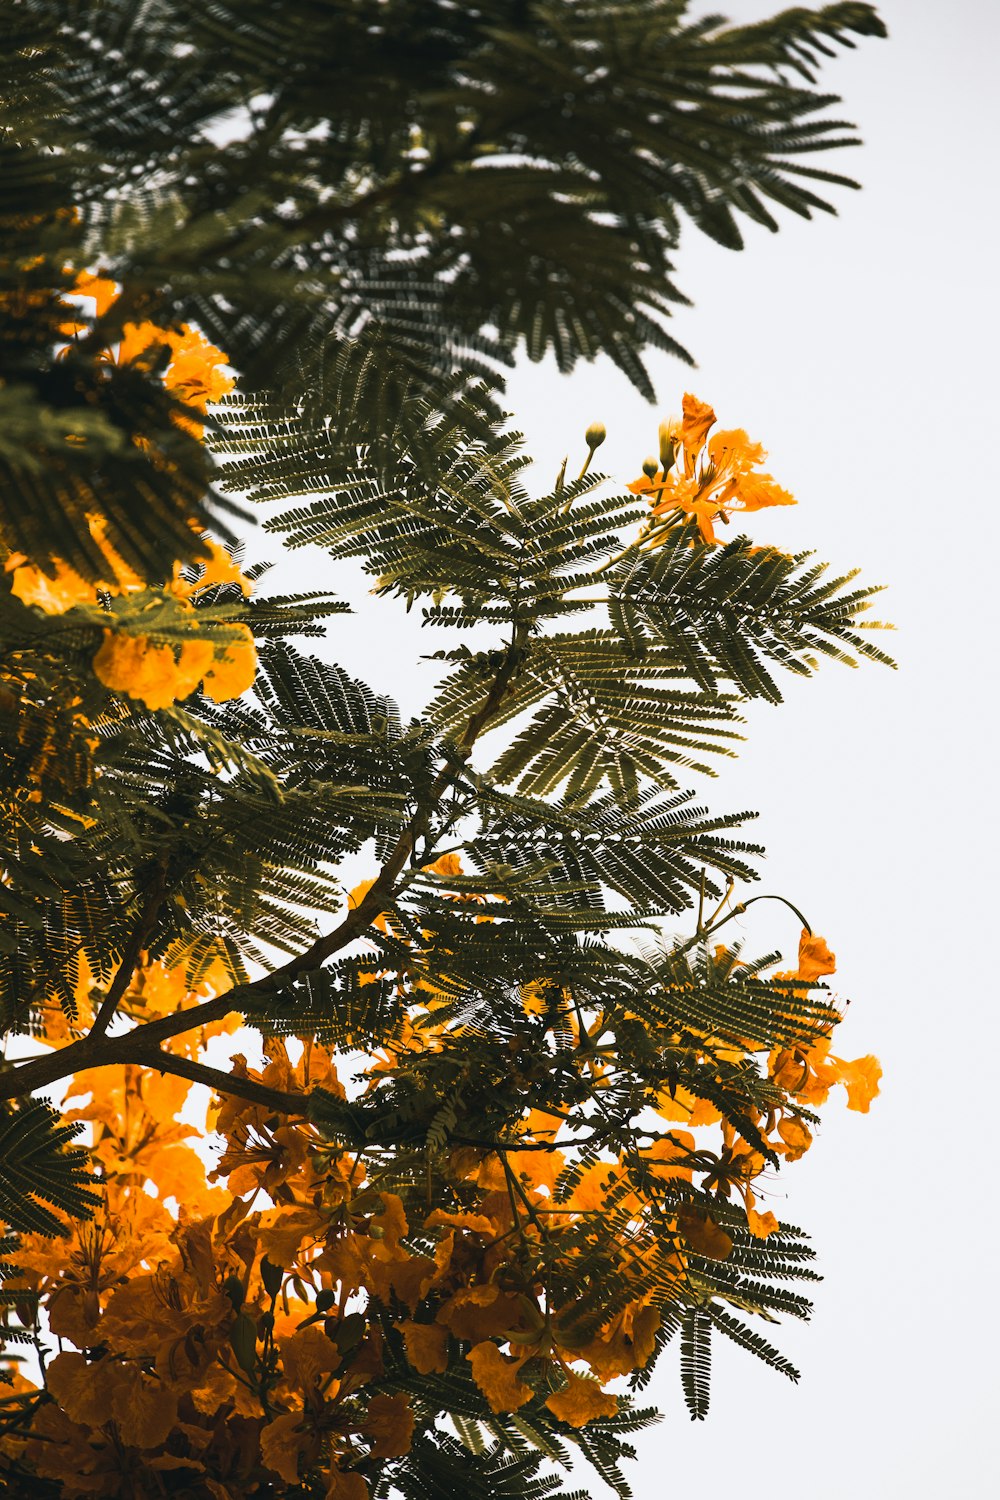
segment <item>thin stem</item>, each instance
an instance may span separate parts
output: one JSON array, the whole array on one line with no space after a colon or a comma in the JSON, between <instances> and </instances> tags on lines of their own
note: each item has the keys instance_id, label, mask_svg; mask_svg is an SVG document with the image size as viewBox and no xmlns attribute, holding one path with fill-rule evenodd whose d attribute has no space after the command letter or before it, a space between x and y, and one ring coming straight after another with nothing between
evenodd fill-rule
<instances>
[{"instance_id":1,"label":"thin stem","mask_svg":"<svg viewBox=\"0 0 1000 1500\"><path fill-rule=\"evenodd\" d=\"M643 524L636 538L593 570L591 579L601 575L633 552L652 549L652 545L657 545L664 532L672 529L679 523L684 524L686 514L678 508L668 517L652 517ZM580 584L581 588L589 585L589 579L587 584Z\"/></svg>"},{"instance_id":2,"label":"thin stem","mask_svg":"<svg viewBox=\"0 0 1000 1500\"><path fill-rule=\"evenodd\" d=\"M517 669L525 632L517 623L486 699L470 718L458 747L458 758L440 771L429 789L425 804L417 809L369 891L332 931L316 939L306 950L261 978L235 987L206 1002L141 1025L121 1036L107 1037L107 1027L126 988L148 932L143 923L136 928L91 1033L79 1041L21 1066L0 1065L0 1099L25 1096L83 1069L132 1062L189 1077L235 1095L270 1104L285 1111L297 1108L304 1096L280 1095L259 1085L160 1051L161 1044L180 1034L189 1032L277 993L361 936L383 911L395 891L430 807L434 806L468 760L478 736L498 708ZM127 962L134 947L135 958L130 969ZM147 909L155 916L155 909L147 901ZM190 1068L202 1069L195 1078Z\"/></svg>"},{"instance_id":3,"label":"thin stem","mask_svg":"<svg viewBox=\"0 0 1000 1500\"><path fill-rule=\"evenodd\" d=\"M506 1157L500 1156L508 1186L508 1193L515 1192L520 1198L527 1212L529 1218L542 1238L546 1240L550 1237L523 1187L513 1172Z\"/></svg>"},{"instance_id":4,"label":"thin stem","mask_svg":"<svg viewBox=\"0 0 1000 1500\"><path fill-rule=\"evenodd\" d=\"M746 903L738 903L725 917L703 929L696 931L695 935L679 947L673 950L673 955L678 956L684 953L697 944L705 940L726 923L745 912L746 908Z\"/></svg>"},{"instance_id":5,"label":"thin stem","mask_svg":"<svg viewBox=\"0 0 1000 1500\"><path fill-rule=\"evenodd\" d=\"M731 877L728 881L726 891L718 906L710 919L710 924L715 922L719 917L730 899L735 886L735 882Z\"/></svg>"},{"instance_id":6,"label":"thin stem","mask_svg":"<svg viewBox=\"0 0 1000 1500\"><path fill-rule=\"evenodd\" d=\"M811 935L812 931L811 926L798 908L785 897L775 894L762 894L748 899L735 905L730 912L704 929L696 932L694 936L673 951L674 955L681 955L699 942L704 940L734 918L745 913L750 905L763 900L777 900L789 907L801 921L806 931Z\"/></svg>"},{"instance_id":7,"label":"thin stem","mask_svg":"<svg viewBox=\"0 0 1000 1500\"><path fill-rule=\"evenodd\" d=\"M744 910L756 902L763 900L776 900L787 906L800 920L808 935L812 936L812 930L811 925L799 909L789 900L783 896L776 894L764 894L749 898L741 905Z\"/></svg>"},{"instance_id":8,"label":"thin stem","mask_svg":"<svg viewBox=\"0 0 1000 1500\"><path fill-rule=\"evenodd\" d=\"M161 864L157 869L156 875L143 903L138 920L124 949L119 966L88 1035L88 1040L96 1041L105 1035L115 1014L119 1003L131 982L144 947L155 923L156 917L165 894L165 870Z\"/></svg>"}]
</instances>

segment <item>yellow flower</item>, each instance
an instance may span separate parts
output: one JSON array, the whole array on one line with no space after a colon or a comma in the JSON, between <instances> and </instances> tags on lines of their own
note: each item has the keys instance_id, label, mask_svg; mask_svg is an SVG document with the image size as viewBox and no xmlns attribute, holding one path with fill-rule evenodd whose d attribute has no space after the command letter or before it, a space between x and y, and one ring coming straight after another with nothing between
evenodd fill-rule
<instances>
[{"instance_id":1,"label":"yellow flower","mask_svg":"<svg viewBox=\"0 0 1000 1500\"><path fill-rule=\"evenodd\" d=\"M255 645L249 627L237 625L242 637L216 649L212 662L204 674L203 691L212 701L219 703L238 697L252 685L256 675L257 657Z\"/></svg>"},{"instance_id":2,"label":"yellow flower","mask_svg":"<svg viewBox=\"0 0 1000 1500\"><path fill-rule=\"evenodd\" d=\"M448 1331L442 1326L435 1323L419 1323L412 1320L406 1320L395 1325L403 1333L407 1362L421 1374L444 1373L448 1365Z\"/></svg>"},{"instance_id":3,"label":"yellow flower","mask_svg":"<svg viewBox=\"0 0 1000 1500\"><path fill-rule=\"evenodd\" d=\"M93 662L95 674L111 690L140 701L151 709L165 708L188 697L202 682L206 696L219 703L240 696L252 684L256 671L256 649L248 627L239 625L240 639L218 645L201 637L184 642L176 653L173 646L155 643L143 635L134 636L108 629Z\"/></svg>"},{"instance_id":4,"label":"yellow flower","mask_svg":"<svg viewBox=\"0 0 1000 1500\"><path fill-rule=\"evenodd\" d=\"M227 363L225 354L188 324L183 324L179 336L175 335L171 339L172 359L165 376L165 385L187 404L204 410L208 403L216 401L233 389L235 383L232 377L224 373L221 367Z\"/></svg>"},{"instance_id":5,"label":"yellow flower","mask_svg":"<svg viewBox=\"0 0 1000 1500\"><path fill-rule=\"evenodd\" d=\"M64 563L57 559L51 563L52 577L27 560L23 554L14 554L6 561L5 570L12 573L11 593L27 605L36 607L48 614L61 614L80 604L96 604L98 597L97 589Z\"/></svg>"},{"instance_id":6,"label":"yellow flower","mask_svg":"<svg viewBox=\"0 0 1000 1500\"><path fill-rule=\"evenodd\" d=\"M532 1398L532 1389L518 1379L518 1366L516 1362L505 1357L494 1342L488 1340L476 1344L466 1356L471 1365L475 1383L486 1397L492 1411L497 1414L515 1411Z\"/></svg>"},{"instance_id":7,"label":"yellow flower","mask_svg":"<svg viewBox=\"0 0 1000 1500\"><path fill-rule=\"evenodd\" d=\"M664 462L679 441L681 462L665 470L646 473L627 487L634 493L648 496L654 516L663 516L678 509L697 521L704 542L715 543L714 522L728 522L731 512L748 512L771 506L793 504L795 498L777 485L769 474L753 472L766 456L762 445L752 442L741 428L719 432L709 439L708 434L716 419L713 408L687 392L683 400L683 419L679 426L668 422L666 434L661 429L661 455Z\"/></svg>"},{"instance_id":8,"label":"yellow flower","mask_svg":"<svg viewBox=\"0 0 1000 1500\"><path fill-rule=\"evenodd\" d=\"M800 939L798 954L798 977L811 981L836 972L836 955L831 952L824 938L803 929Z\"/></svg>"},{"instance_id":9,"label":"yellow flower","mask_svg":"<svg viewBox=\"0 0 1000 1500\"><path fill-rule=\"evenodd\" d=\"M401 1456L409 1450L415 1425L415 1419L408 1394L402 1393L394 1395L376 1395L371 1399L362 1429L371 1443L370 1458Z\"/></svg>"},{"instance_id":10,"label":"yellow flower","mask_svg":"<svg viewBox=\"0 0 1000 1500\"><path fill-rule=\"evenodd\" d=\"M748 1226L752 1235L757 1238L764 1239L781 1228L780 1223L772 1212L759 1213L748 1201L746 1210Z\"/></svg>"},{"instance_id":11,"label":"yellow flower","mask_svg":"<svg viewBox=\"0 0 1000 1500\"><path fill-rule=\"evenodd\" d=\"M605 1392L596 1381L570 1372L567 1386L562 1390L548 1396L545 1404L557 1417L577 1429L598 1416L613 1416L617 1410L617 1398L612 1394Z\"/></svg>"},{"instance_id":12,"label":"yellow flower","mask_svg":"<svg viewBox=\"0 0 1000 1500\"><path fill-rule=\"evenodd\" d=\"M94 658L93 665L96 676L111 690L139 700L151 709L164 708L192 694L214 661L214 649L210 642L200 640L184 643L176 657L172 646L154 643L147 636L133 636L105 628L103 643Z\"/></svg>"},{"instance_id":13,"label":"yellow flower","mask_svg":"<svg viewBox=\"0 0 1000 1500\"><path fill-rule=\"evenodd\" d=\"M119 295L117 284L109 278L82 271L77 277L73 289L74 295L92 298L95 302L96 317L102 317Z\"/></svg>"},{"instance_id":14,"label":"yellow flower","mask_svg":"<svg viewBox=\"0 0 1000 1500\"><path fill-rule=\"evenodd\" d=\"M246 598L251 596L252 586L226 548L209 538L202 537L210 555L202 565L202 572L194 582L188 582L181 575L180 568L175 568L174 578L170 585L171 592L181 599L191 599L205 589L227 584L237 584Z\"/></svg>"}]
</instances>

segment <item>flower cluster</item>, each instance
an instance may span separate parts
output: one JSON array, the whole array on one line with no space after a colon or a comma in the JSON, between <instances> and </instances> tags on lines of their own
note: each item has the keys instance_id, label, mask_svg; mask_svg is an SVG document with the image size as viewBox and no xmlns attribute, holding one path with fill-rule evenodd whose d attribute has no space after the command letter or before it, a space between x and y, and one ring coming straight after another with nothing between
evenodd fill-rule
<instances>
[{"instance_id":1,"label":"flower cluster","mask_svg":"<svg viewBox=\"0 0 1000 1500\"><path fill-rule=\"evenodd\" d=\"M769 474L755 472L766 457L765 450L741 429L719 431L708 437L717 419L712 407L688 393L683 396L683 420L669 419L661 425L659 462L652 457L643 464L643 475L628 486L632 492L649 498L653 516L662 519L677 513L696 521L704 543L716 543L715 525L720 522L728 523L732 513L749 512L772 506L795 504L793 496L778 486Z\"/></svg>"},{"instance_id":2,"label":"flower cluster","mask_svg":"<svg viewBox=\"0 0 1000 1500\"><path fill-rule=\"evenodd\" d=\"M167 639L131 626L122 613L103 629L103 640L93 660L94 673L107 688L156 709L187 698L200 685L207 696L219 703L241 695L253 682L258 661L252 634L246 624L212 621L210 628L195 619L195 610L211 588L234 583L247 598L252 587L225 549L206 537L201 540L208 557L194 582L175 564L171 579L160 588L137 575L111 545L103 519L94 515L88 522L93 542L106 564L106 576L91 583L58 558L41 567L19 552L8 555L4 563L13 596L49 615L61 615L81 605L99 611L103 599L128 600L135 620L164 603L173 607L172 628ZM119 344L101 355L107 363L154 368L169 358L161 373L164 386L184 405L174 418L197 437L203 429L191 412L202 411L233 388L233 379L225 372L226 356L188 324L175 331L145 322L125 324ZM74 294L94 300L98 318L107 312L119 293L114 281L85 274L76 279ZM72 339L83 325L70 321L62 329Z\"/></svg>"},{"instance_id":3,"label":"flower cluster","mask_svg":"<svg viewBox=\"0 0 1000 1500\"><path fill-rule=\"evenodd\" d=\"M233 1096L211 1105L203 1129L180 1121L192 1084L132 1065L77 1075L67 1089L66 1116L89 1125L102 1182L101 1209L91 1222L68 1222L64 1241L27 1234L13 1254L7 1291L22 1320L32 1326L40 1306L61 1350L44 1363L44 1393L16 1374L10 1399L21 1403L22 1421L0 1441L0 1460L57 1481L66 1497L134 1495L140 1477L169 1476L219 1500L236 1500L278 1482L319 1484L328 1500L366 1500L377 1461L405 1454L426 1403L425 1382L466 1369L489 1416L532 1408L571 1431L615 1412L620 1399L609 1385L652 1359L672 1279L680 1295L692 1256L724 1263L733 1238L704 1206L684 1198L685 1184L743 1203L750 1233L764 1239L781 1227L754 1197L766 1160L712 1105L678 1085L654 1102L663 1128L648 1147L580 1167L564 1109L528 1107L504 1146L452 1144L428 1159L426 1181L409 1178L397 1150L338 1145L313 1124L304 1105L310 1090L347 1102L335 1055L315 1042L267 1040L261 1069L236 1055L232 1074L285 1098L303 1096L303 1113ZM831 1056L827 1036L800 1050L731 1056L758 1063L774 1086L776 1104L750 1122L772 1152L792 1162L813 1139L804 1117L837 1082L847 1086L849 1108L867 1110L880 1073L874 1058L848 1062ZM414 987L397 1032L368 1064L357 1100L443 1056L461 1028L431 989ZM155 1020L229 986L221 953L192 986L181 961L140 966L121 1008L133 1021ZM609 1281L636 1289L601 1320L581 1320L573 1266L588 1235L613 1217L620 1231L606 1243ZM804 931L796 971L775 977L792 990L833 972L834 958L822 940ZM83 963L76 986L81 1025L93 1015L101 991ZM169 1044L177 1056L196 1056L210 1034L202 1030ZM581 1049L582 1063L599 1092L609 1060ZM224 1147L212 1172L193 1146L214 1133ZM61 1042L66 1022L53 1004L45 1039ZM526 1014L538 1012L537 986L522 995ZM511 1051L510 1072L531 1068L531 1060ZM212 1027L216 1035L240 1024L235 1012ZM706 1037L704 1056L720 1060L725 1050Z\"/></svg>"}]
</instances>

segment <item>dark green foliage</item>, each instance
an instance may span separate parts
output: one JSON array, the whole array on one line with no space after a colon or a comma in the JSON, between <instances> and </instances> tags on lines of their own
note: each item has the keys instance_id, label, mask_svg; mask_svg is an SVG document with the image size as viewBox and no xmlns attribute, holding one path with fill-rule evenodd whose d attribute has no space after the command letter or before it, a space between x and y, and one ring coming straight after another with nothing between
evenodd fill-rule
<instances>
[{"instance_id":1,"label":"dark green foliage","mask_svg":"<svg viewBox=\"0 0 1000 1500\"><path fill-rule=\"evenodd\" d=\"M386 1500L394 1493L402 1493L417 1500L452 1500L458 1493L472 1500L587 1500L585 1491L565 1491L555 1477L538 1473L543 1458L538 1452L512 1453L507 1444L500 1442L473 1451L445 1433L432 1430L421 1434L406 1457L388 1464L376 1492L376 1500Z\"/></svg>"},{"instance_id":2,"label":"dark green foliage","mask_svg":"<svg viewBox=\"0 0 1000 1500\"><path fill-rule=\"evenodd\" d=\"M31 1100L0 1117L0 1217L13 1230L52 1236L62 1232L62 1223L52 1209L57 1208L77 1218L90 1218L99 1199L91 1182L86 1148L69 1144L79 1133L79 1125L60 1123L58 1113L47 1104Z\"/></svg>"},{"instance_id":3,"label":"dark green foliage","mask_svg":"<svg viewBox=\"0 0 1000 1500\"><path fill-rule=\"evenodd\" d=\"M190 528L211 525L228 535L225 519L232 505L205 502L211 467L202 443L173 419L183 408L151 371L98 359L103 340L94 344L82 329L68 345L64 327L70 319L90 324L63 300L73 284L64 262L85 263L88 258L72 215L75 196L70 186L51 183L52 161L38 183L26 168L32 153L0 135L0 357L0 497L3 543L39 562L59 557L88 578L108 579L108 564L85 522L88 516L102 516L108 541L130 568L152 577L165 558L198 558L206 554Z\"/></svg>"},{"instance_id":4,"label":"dark green foliage","mask_svg":"<svg viewBox=\"0 0 1000 1500\"><path fill-rule=\"evenodd\" d=\"M64 788L74 762L50 750L59 779L40 800L8 804L2 822L10 883L3 888L1 934L4 1016L24 1026L32 1005L54 989L72 1018L76 964L83 953L95 977L108 981L137 929L151 958L168 954L196 965L203 938L225 941L235 977L242 977L244 962L263 962L269 950L297 952L315 932L316 913L337 909L342 892L328 869L371 837L392 834L414 796L414 775L426 774L427 747L402 741L395 757L385 750L394 727L387 707L374 734L342 734L337 711L349 688L362 703L366 691L342 674L280 646L263 646L260 708L209 708L203 722L189 708L122 712L93 720L97 746L84 761L86 776ZM339 688L342 699L327 703L300 690L304 677L314 691L320 678ZM62 691L54 669L73 665L64 656L49 663L48 691ZM12 738L14 774L21 746Z\"/></svg>"},{"instance_id":5,"label":"dark green foliage","mask_svg":"<svg viewBox=\"0 0 1000 1500\"><path fill-rule=\"evenodd\" d=\"M720 1304L713 1302L708 1304L707 1311L712 1324L739 1346L750 1352L773 1369L794 1381L798 1381L799 1373L793 1365L760 1334L729 1313Z\"/></svg>"},{"instance_id":6,"label":"dark green foliage","mask_svg":"<svg viewBox=\"0 0 1000 1500\"><path fill-rule=\"evenodd\" d=\"M711 1363L710 1321L706 1312L698 1306L687 1311L682 1322L680 1364L682 1384L685 1398L692 1420L703 1420L708 1412Z\"/></svg>"},{"instance_id":7,"label":"dark green foliage","mask_svg":"<svg viewBox=\"0 0 1000 1500\"><path fill-rule=\"evenodd\" d=\"M222 948L243 1014L266 1035L318 1038L344 1053L400 1052L400 1026L451 1028L344 1096L314 1088L302 1110L326 1139L316 1158L361 1150L380 1189L461 1213L479 1191L440 1165L470 1149L503 1164L517 1231L534 1211L507 1159L522 1148L525 1106L558 1113L567 1160L550 1202L558 1215L591 1168L603 1173L603 1201L550 1234L521 1235L513 1287L543 1287L572 1349L644 1297L661 1316L657 1353L678 1333L683 1391L693 1419L707 1412L713 1328L791 1379L796 1371L743 1317L808 1316L809 1302L786 1284L815 1277L799 1230L751 1235L731 1149L694 1151L655 1109L678 1094L713 1107L739 1144L777 1168L772 1115L814 1120L776 1086L763 1057L825 1038L838 1016L824 986L766 977L776 960L713 941L737 882L755 881L761 848L739 836L751 813L717 813L681 783L733 752L746 699L780 700L779 671L809 674L820 658L889 660L864 635L873 589L740 537L717 549L677 512L652 534L647 503L588 473L539 497L526 488L527 459L503 412L501 371L520 350L561 367L605 353L649 396L644 349L677 349L667 330L682 220L737 249L742 218L774 228L777 206L808 216L844 178L809 163L853 138L813 83L817 59L884 28L867 4L796 8L752 27L688 18L685 0L487 0L472 9L440 0L29 0L0 19L10 63L0 114L0 523L4 546L107 580L90 519L151 586L205 550L194 527L223 531L236 506L269 505L268 530L363 568L377 595L400 595L434 634L441 675L424 715L404 724L389 696L291 644L341 607L324 597L245 598L236 584L202 591L191 611L168 591L117 594L49 616L0 586L0 1020L29 1035L58 1002L76 1039L66 1071L129 1060L153 1067L176 1016L148 1023L128 1001L114 1033L79 1037L83 962L107 1021L142 955L180 965L195 986ZM656 1415L629 1405L575 1430L546 1407L554 1361L524 1367L532 1398L510 1416L493 1416L460 1351L444 1375L418 1376L403 1357L393 1290L366 1308L385 1348L385 1390L407 1392L418 1420L413 1448L365 1473L377 1496L584 1500L539 1472L540 1455L562 1465L575 1449L622 1498L630 1436ZM92 668L107 624L176 650L199 629L227 642L252 629L261 662L252 693L218 706L199 692L162 710L107 691ZM47 1104L21 1101L0 1123L0 1212L17 1231L51 1233L92 1206L85 1154ZM169 329L191 319L226 350L242 380L196 441L153 368L109 365L102 352L139 318ZM122 297L62 350L70 270L91 265L118 279ZM340 866L361 853L378 878L348 902ZM407 1245L431 1256L437 1241L412 1211ZM696 1226L710 1223L733 1247L718 1259ZM663 1146L677 1171L658 1172L649 1155ZM647 1235L638 1271L621 1250Z\"/></svg>"},{"instance_id":8,"label":"dark green foliage","mask_svg":"<svg viewBox=\"0 0 1000 1500\"><path fill-rule=\"evenodd\" d=\"M685 0L557 0L525 5L492 0L473 9L431 0L338 0L325 4L236 0L33 0L5 11L0 28L7 78L0 106L0 296L4 304L1 470L4 538L37 558L60 556L91 578L102 572L82 517L100 511L112 542L139 572L150 572L158 551L195 558L200 550L188 522L226 528L200 446L170 420L174 404L147 373L94 362L128 319L151 318L165 328L194 320L284 416L296 398L323 391L325 413L341 408L340 374L363 363L368 431L384 429L376 407L395 415L412 380L442 409L454 371L494 373L522 347L533 360L553 351L562 370L605 352L651 397L642 349L680 350L666 328L677 290L671 265L685 217L723 244L739 248L741 217L775 228L774 208L805 214L831 207L821 192L850 180L812 164L816 153L855 142L851 129L827 113L837 98L814 87L816 59L885 29L868 4L797 8L751 27L688 18ZM123 283L125 295L64 360L53 360L67 265L99 264Z\"/></svg>"},{"instance_id":9,"label":"dark green foliage","mask_svg":"<svg viewBox=\"0 0 1000 1500\"><path fill-rule=\"evenodd\" d=\"M740 537L722 549L690 548L690 535L680 528L655 553L623 559L610 577L609 615L623 642L639 655L656 647L666 648L679 659L692 679L708 692L715 691L720 680L731 682L744 695L781 702L781 694L768 668L769 663L806 676L815 665L815 657L820 654L854 665L852 654L885 663L889 658L858 632L857 615L879 590L871 588L849 588L858 570L836 579L825 579L825 564L805 565L810 554L786 555L772 548L749 549Z\"/></svg>"},{"instance_id":10,"label":"dark green foliage","mask_svg":"<svg viewBox=\"0 0 1000 1500\"><path fill-rule=\"evenodd\" d=\"M746 857L762 853L760 846L720 836L754 817L750 814L711 816L704 807L690 805L694 794L682 791L666 798L645 792L634 809L624 808L610 796L594 801L581 813L568 806L504 794L486 785L479 790L484 829L469 848L478 865L494 871L493 889L513 887L517 872L531 873L533 889L549 888L549 900L602 909L601 886L610 887L634 907L659 906L672 911L685 910L709 867L733 879L750 881L758 877ZM710 878L704 886L709 897L721 894Z\"/></svg>"},{"instance_id":11,"label":"dark green foliage","mask_svg":"<svg viewBox=\"0 0 1000 1500\"><path fill-rule=\"evenodd\" d=\"M886 658L858 632L875 590L852 588L853 574L825 582L821 568L737 538L722 551L702 546L693 526L675 526L654 552L621 545L622 532L646 514L631 496L597 496L598 475L532 498L520 481L525 461L516 435L489 425L481 400L471 391L443 418L415 393L404 401L393 447L369 442L357 402L349 401L335 430L308 407L280 421L245 403L231 403L223 412L224 443L241 454L223 470L223 484L265 501L317 492L321 497L267 522L293 546L320 545L338 559L360 558L380 589L431 600L424 621L441 629L510 623L514 655L504 694L491 709L486 729L514 722L516 733L491 770L493 779L537 800L560 790L570 804L587 805L603 785L625 806L635 802L643 778L673 788L677 768L706 771L711 756L732 753L740 694L780 700L772 668L809 672L817 656ZM495 660L461 644L440 656L453 664L428 711L443 734L458 737L486 700ZM574 631L541 631L544 624L578 614L600 622Z\"/></svg>"}]
</instances>

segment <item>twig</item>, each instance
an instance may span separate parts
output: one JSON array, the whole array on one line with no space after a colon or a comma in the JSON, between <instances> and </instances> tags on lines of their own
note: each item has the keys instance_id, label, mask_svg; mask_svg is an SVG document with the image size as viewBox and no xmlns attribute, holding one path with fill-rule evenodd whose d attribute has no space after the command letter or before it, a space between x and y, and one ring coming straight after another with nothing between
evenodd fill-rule
<instances>
[{"instance_id":1,"label":"twig","mask_svg":"<svg viewBox=\"0 0 1000 1500\"><path fill-rule=\"evenodd\" d=\"M138 920L128 941L125 946L119 966L87 1037L87 1041L100 1039L107 1032L118 1006L132 979L143 948L146 944L165 894L165 871L161 863L157 868L156 875L143 903Z\"/></svg>"},{"instance_id":2,"label":"twig","mask_svg":"<svg viewBox=\"0 0 1000 1500\"><path fill-rule=\"evenodd\" d=\"M404 830L371 888L332 931L316 939L306 950L261 978L238 986L201 1004L143 1024L120 1036L108 1037L106 1031L131 978L157 907L163 898L163 872L151 890L142 917L128 944L117 972L89 1035L51 1054L21 1065L0 1067L0 1098L24 1097L82 1069L131 1062L194 1077L180 1068L202 1068L195 1079L238 1096L273 1105L285 1111L297 1108L305 1096L277 1094L251 1082L232 1079L229 1074L161 1052L161 1043L222 1018L280 991L361 936L385 908L410 857L426 808L420 807ZM427 804L435 804L469 758L476 740L502 701L518 666L525 628L515 623L510 641L486 698L470 719L458 747L457 761L441 769L428 791Z\"/></svg>"},{"instance_id":3,"label":"twig","mask_svg":"<svg viewBox=\"0 0 1000 1500\"><path fill-rule=\"evenodd\" d=\"M149 1054L135 1059L140 1065L153 1071L174 1075L211 1087L220 1094L238 1097L270 1107L282 1114L305 1115L309 1095L277 1090L251 1079L239 1076L184 1057L151 1048Z\"/></svg>"}]
</instances>

